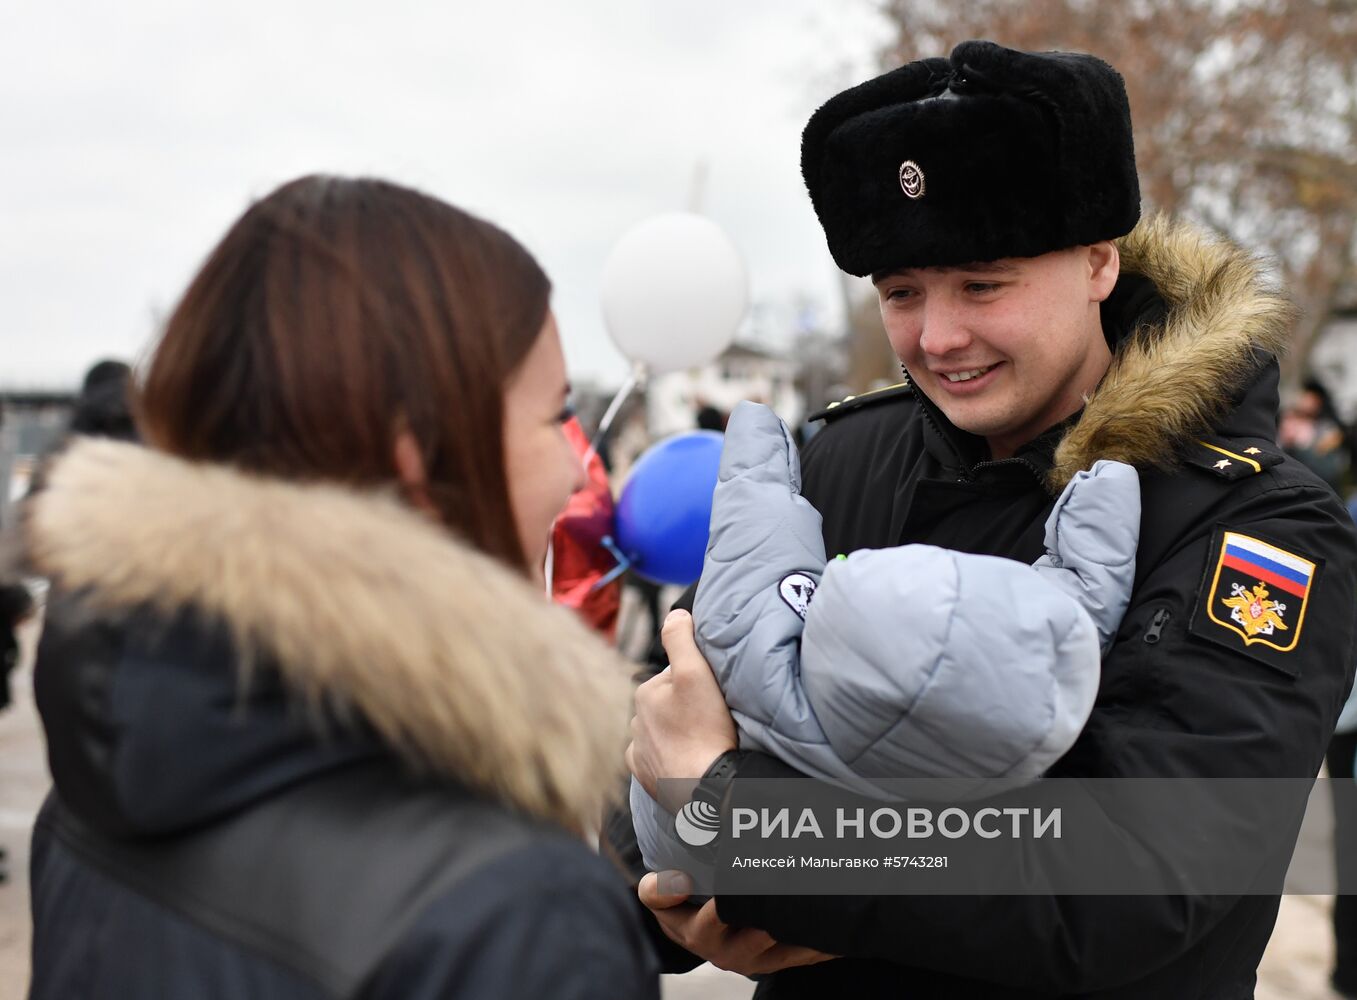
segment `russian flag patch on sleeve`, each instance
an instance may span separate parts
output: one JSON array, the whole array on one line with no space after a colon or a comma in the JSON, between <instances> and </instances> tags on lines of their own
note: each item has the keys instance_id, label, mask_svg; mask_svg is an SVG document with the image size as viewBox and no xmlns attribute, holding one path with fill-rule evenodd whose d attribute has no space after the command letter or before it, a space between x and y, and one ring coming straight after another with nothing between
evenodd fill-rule
<instances>
[{"instance_id":1,"label":"russian flag patch on sleeve","mask_svg":"<svg viewBox=\"0 0 1357 1000\"><path fill-rule=\"evenodd\" d=\"M1309 598L1323 561L1313 560L1251 534L1219 527L1213 537L1209 558L1190 628L1194 634L1239 650L1293 675L1298 672L1279 655L1293 652L1300 642Z\"/></svg>"}]
</instances>

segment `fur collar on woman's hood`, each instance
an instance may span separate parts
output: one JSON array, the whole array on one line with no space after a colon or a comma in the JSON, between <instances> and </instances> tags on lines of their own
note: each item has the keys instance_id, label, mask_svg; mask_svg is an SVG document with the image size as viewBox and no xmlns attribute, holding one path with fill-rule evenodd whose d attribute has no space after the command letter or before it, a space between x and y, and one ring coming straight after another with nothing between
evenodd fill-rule
<instances>
[{"instance_id":1,"label":"fur collar on woman's hood","mask_svg":"<svg viewBox=\"0 0 1357 1000\"><path fill-rule=\"evenodd\" d=\"M99 610L117 612L149 606L166 613L189 606L229 625L246 665L258 654L278 663L286 683L315 701L355 709L412 765L451 777L518 810L578 830L594 823L620 780L630 707L630 667L568 611L549 605L529 583L388 496L319 484L305 485L250 475L222 466L190 463L143 447L93 439L76 441L51 467L45 489L28 503L23 540L29 565L67 591L80 590Z\"/></svg>"},{"instance_id":2,"label":"fur collar on woman's hood","mask_svg":"<svg viewBox=\"0 0 1357 1000\"><path fill-rule=\"evenodd\" d=\"M1076 473L1102 458L1118 459L1141 468L1170 467L1186 443L1206 435L1233 403L1238 392L1257 375L1258 351L1279 354L1288 340L1292 312L1286 297L1268 283L1261 262L1244 251L1191 225L1158 216L1146 218L1131 233L1117 241L1123 272L1148 276L1169 309L1162 326L1138 328L1122 342L1105 377L1088 400L1081 416L1058 445L1048 482L1058 492Z\"/></svg>"}]
</instances>

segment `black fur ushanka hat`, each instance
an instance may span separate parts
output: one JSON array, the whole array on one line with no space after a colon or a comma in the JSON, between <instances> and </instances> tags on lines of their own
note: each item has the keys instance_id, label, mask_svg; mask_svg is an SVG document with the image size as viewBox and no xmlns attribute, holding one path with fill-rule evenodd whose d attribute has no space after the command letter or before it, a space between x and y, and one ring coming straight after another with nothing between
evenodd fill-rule
<instances>
[{"instance_id":1,"label":"black fur ushanka hat","mask_svg":"<svg viewBox=\"0 0 1357 1000\"><path fill-rule=\"evenodd\" d=\"M983 40L959 44L948 59L932 58L911 63L834 96L811 117L802 139L802 173L835 261L847 273L862 276L905 267L942 266L1029 256L1126 235L1139 219L1140 203L1129 108L1122 78L1111 66L1092 56L1074 53L1022 53Z\"/></svg>"}]
</instances>

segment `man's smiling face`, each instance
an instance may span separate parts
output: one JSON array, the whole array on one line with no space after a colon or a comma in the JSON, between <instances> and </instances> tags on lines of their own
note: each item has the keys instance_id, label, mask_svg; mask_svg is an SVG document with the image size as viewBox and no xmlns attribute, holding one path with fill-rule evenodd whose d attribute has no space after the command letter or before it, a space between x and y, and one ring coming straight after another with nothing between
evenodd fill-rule
<instances>
[{"instance_id":1,"label":"man's smiling face","mask_svg":"<svg viewBox=\"0 0 1357 1000\"><path fill-rule=\"evenodd\" d=\"M993 457L1003 458L1080 408L1106 370L1110 357L1100 324L1098 304L1110 294L1119 271L1115 245L1105 242L1040 255L953 267L906 269L873 276L889 341L914 382L956 427L988 439Z\"/></svg>"}]
</instances>

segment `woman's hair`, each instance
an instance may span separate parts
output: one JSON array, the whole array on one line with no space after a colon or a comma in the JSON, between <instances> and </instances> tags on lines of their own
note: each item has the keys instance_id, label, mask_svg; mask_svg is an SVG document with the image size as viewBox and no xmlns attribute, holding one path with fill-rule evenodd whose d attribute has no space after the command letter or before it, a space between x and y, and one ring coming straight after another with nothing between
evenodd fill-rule
<instances>
[{"instance_id":1,"label":"woman's hair","mask_svg":"<svg viewBox=\"0 0 1357 1000\"><path fill-rule=\"evenodd\" d=\"M292 181L250 207L209 256L169 319L134 402L139 425L149 445L191 460L218 461L279 477L373 484L394 482L393 441L406 428L418 443L428 477L429 495L445 522L478 547L518 568L527 568L509 502L503 455L503 399L506 382L538 338L549 309L550 282L531 254L500 228L421 193L382 181L311 176Z\"/></svg>"}]
</instances>

